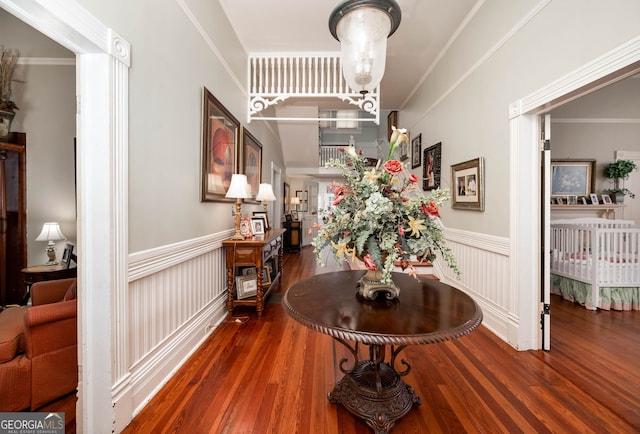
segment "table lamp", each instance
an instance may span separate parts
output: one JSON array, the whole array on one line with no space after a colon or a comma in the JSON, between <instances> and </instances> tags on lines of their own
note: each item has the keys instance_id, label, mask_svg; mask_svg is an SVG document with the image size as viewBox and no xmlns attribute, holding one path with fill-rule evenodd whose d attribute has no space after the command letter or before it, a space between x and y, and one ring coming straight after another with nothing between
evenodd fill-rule
<instances>
[{"instance_id":1,"label":"table lamp","mask_svg":"<svg viewBox=\"0 0 640 434\"><path fill-rule=\"evenodd\" d=\"M267 204L268 201L275 201L276 197L272 189L272 185L267 183L260 183L258 192L255 199L263 202L263 209L265 213L268 217Z\"/></svg>"},{"instance_id":2,"label":"table lamp","mask_svg":"<svg viewBox=\"0 0 640 434\"><path fill-rule=\"evenodd\" d=\"M55 241L65 240L66 238L62 232L57 222L48 222L43 225L41 232L35 240L38 241L48 241L46 252L49 260L45 265L54 265L58 263L56 260L56 254Z\"/></svg>"},{"instance_id":3,"label":"table lamp","mask_svg":"<svg viewBox=\"0 0 640 434\"><path fill-rule=\"evenodd\" d=\"M236 232L230 239L233 240L244 240L244 236L240 233L241 207L242 199L251 197L246 175L242 174L233 174L229 188L225 196L227 198L236 198L235 226Z\"/></svg>"},{"instance_id":4,"label":"table lamp","mask_svg":"<svg viewBox=\"0 0 640 434\"><path fill-rule=\"evenodd\" d=\"M290 203L291 205L295 205L297 207L295 208L297 212L297 208L298 210L297 206L300 205L300 198L296 196L291 198Z\"/></svg>"}]
</instances>

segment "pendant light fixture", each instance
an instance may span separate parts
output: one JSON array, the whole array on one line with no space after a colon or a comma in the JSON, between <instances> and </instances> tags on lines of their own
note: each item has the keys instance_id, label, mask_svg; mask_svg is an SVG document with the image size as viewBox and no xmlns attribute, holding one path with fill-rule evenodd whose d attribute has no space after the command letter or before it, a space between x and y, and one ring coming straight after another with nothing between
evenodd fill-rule
<instances>
[{"instance_id":1,"label":"pendant light fixture","mask_svg":"<svg viewBox=\"0 0 640 434\"><path fill-rule=\"evenodd\" d=\"M363 94L373 91L379 84L384 74L386 57L387 38L395 32L401 22L401 9L395 0L344 0L337 5L331 14L329 20L329 28L332 35L341 43L341 60L343 75L348 85L354 90Z\"/></svg>"}]
</instances>

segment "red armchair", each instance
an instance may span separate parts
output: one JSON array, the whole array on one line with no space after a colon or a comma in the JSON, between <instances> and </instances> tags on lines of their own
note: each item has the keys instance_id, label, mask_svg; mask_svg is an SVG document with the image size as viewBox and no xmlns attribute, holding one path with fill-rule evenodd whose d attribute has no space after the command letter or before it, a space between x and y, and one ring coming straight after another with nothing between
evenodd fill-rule
<instances>
[{"instance_id":1,"label":"red armchair","mask_svg":"<svg viewBox=\"0 0 640 434\"><path fill-rule=\"evenodd\" d=\"M78 379L77 346L77 321L76 278L33 283L31 290L32 306L9 307L0 313L0 411L36 410L48 404L70 395L76 391Z\"/></svg>"}]
</instances>

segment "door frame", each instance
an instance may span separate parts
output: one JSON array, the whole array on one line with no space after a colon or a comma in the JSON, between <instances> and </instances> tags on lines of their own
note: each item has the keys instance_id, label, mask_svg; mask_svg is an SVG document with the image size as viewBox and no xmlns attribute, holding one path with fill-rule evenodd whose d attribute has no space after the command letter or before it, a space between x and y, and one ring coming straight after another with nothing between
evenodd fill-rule
<instances>
[{"instance_id":1,"label":"door frame","mask_svg":"<svg viewBox=\"0 0 640 434\"><path fill-rule=\"evenodd\" d=\"M539 139L540 123L539 115L546 113L557 107L615 82L636 74L640 71L640 37L636 37L572 72L509 105L510 133L510 237L512 241L510 249L511 287L516 288L517 310L518 314L508 331L507 340L519 350L542 349L540 329L540 314L542 307L539 294L542 283L542 268L539 251L543 231L549 231L549 224L542 224L543 207L550 207L550 203L540 204L542 183L540 167Z\"/></svg>"}]
</instances>

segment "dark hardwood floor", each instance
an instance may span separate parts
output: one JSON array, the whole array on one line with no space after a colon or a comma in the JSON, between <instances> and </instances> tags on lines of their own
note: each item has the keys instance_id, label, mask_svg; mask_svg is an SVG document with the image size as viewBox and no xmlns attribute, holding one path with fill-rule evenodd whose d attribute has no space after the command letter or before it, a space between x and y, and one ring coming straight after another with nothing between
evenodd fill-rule
<instances>
[{"instance_id":1,"label":"dark hardwood floor","mask_svg":"<svg viewBox=\"0 0 640 434\"><path fill-rule=\"evenodd\" d=\"M555 297L552 304L552 351L516 351L483 327L460 339L439 344L409 347L402 354L413 367L405 379L424 401L398 422L392 433L635 433L640 432L640 312L592 312ZM348 354L332 338L310 330L288 318L279 303L283 292L272 294L260 322L252 309L239 309L216 329L204 344L130 424L124 433L288 433L362 434L371 432L368 427L341 407L329 403L327 394L341 377L337 362ZM300 254L286 255L281 292L296 281L314 274L342 269L337 266L322 268L317 266L310 247L305 247Z\"/></svg>"}]
</instances>

